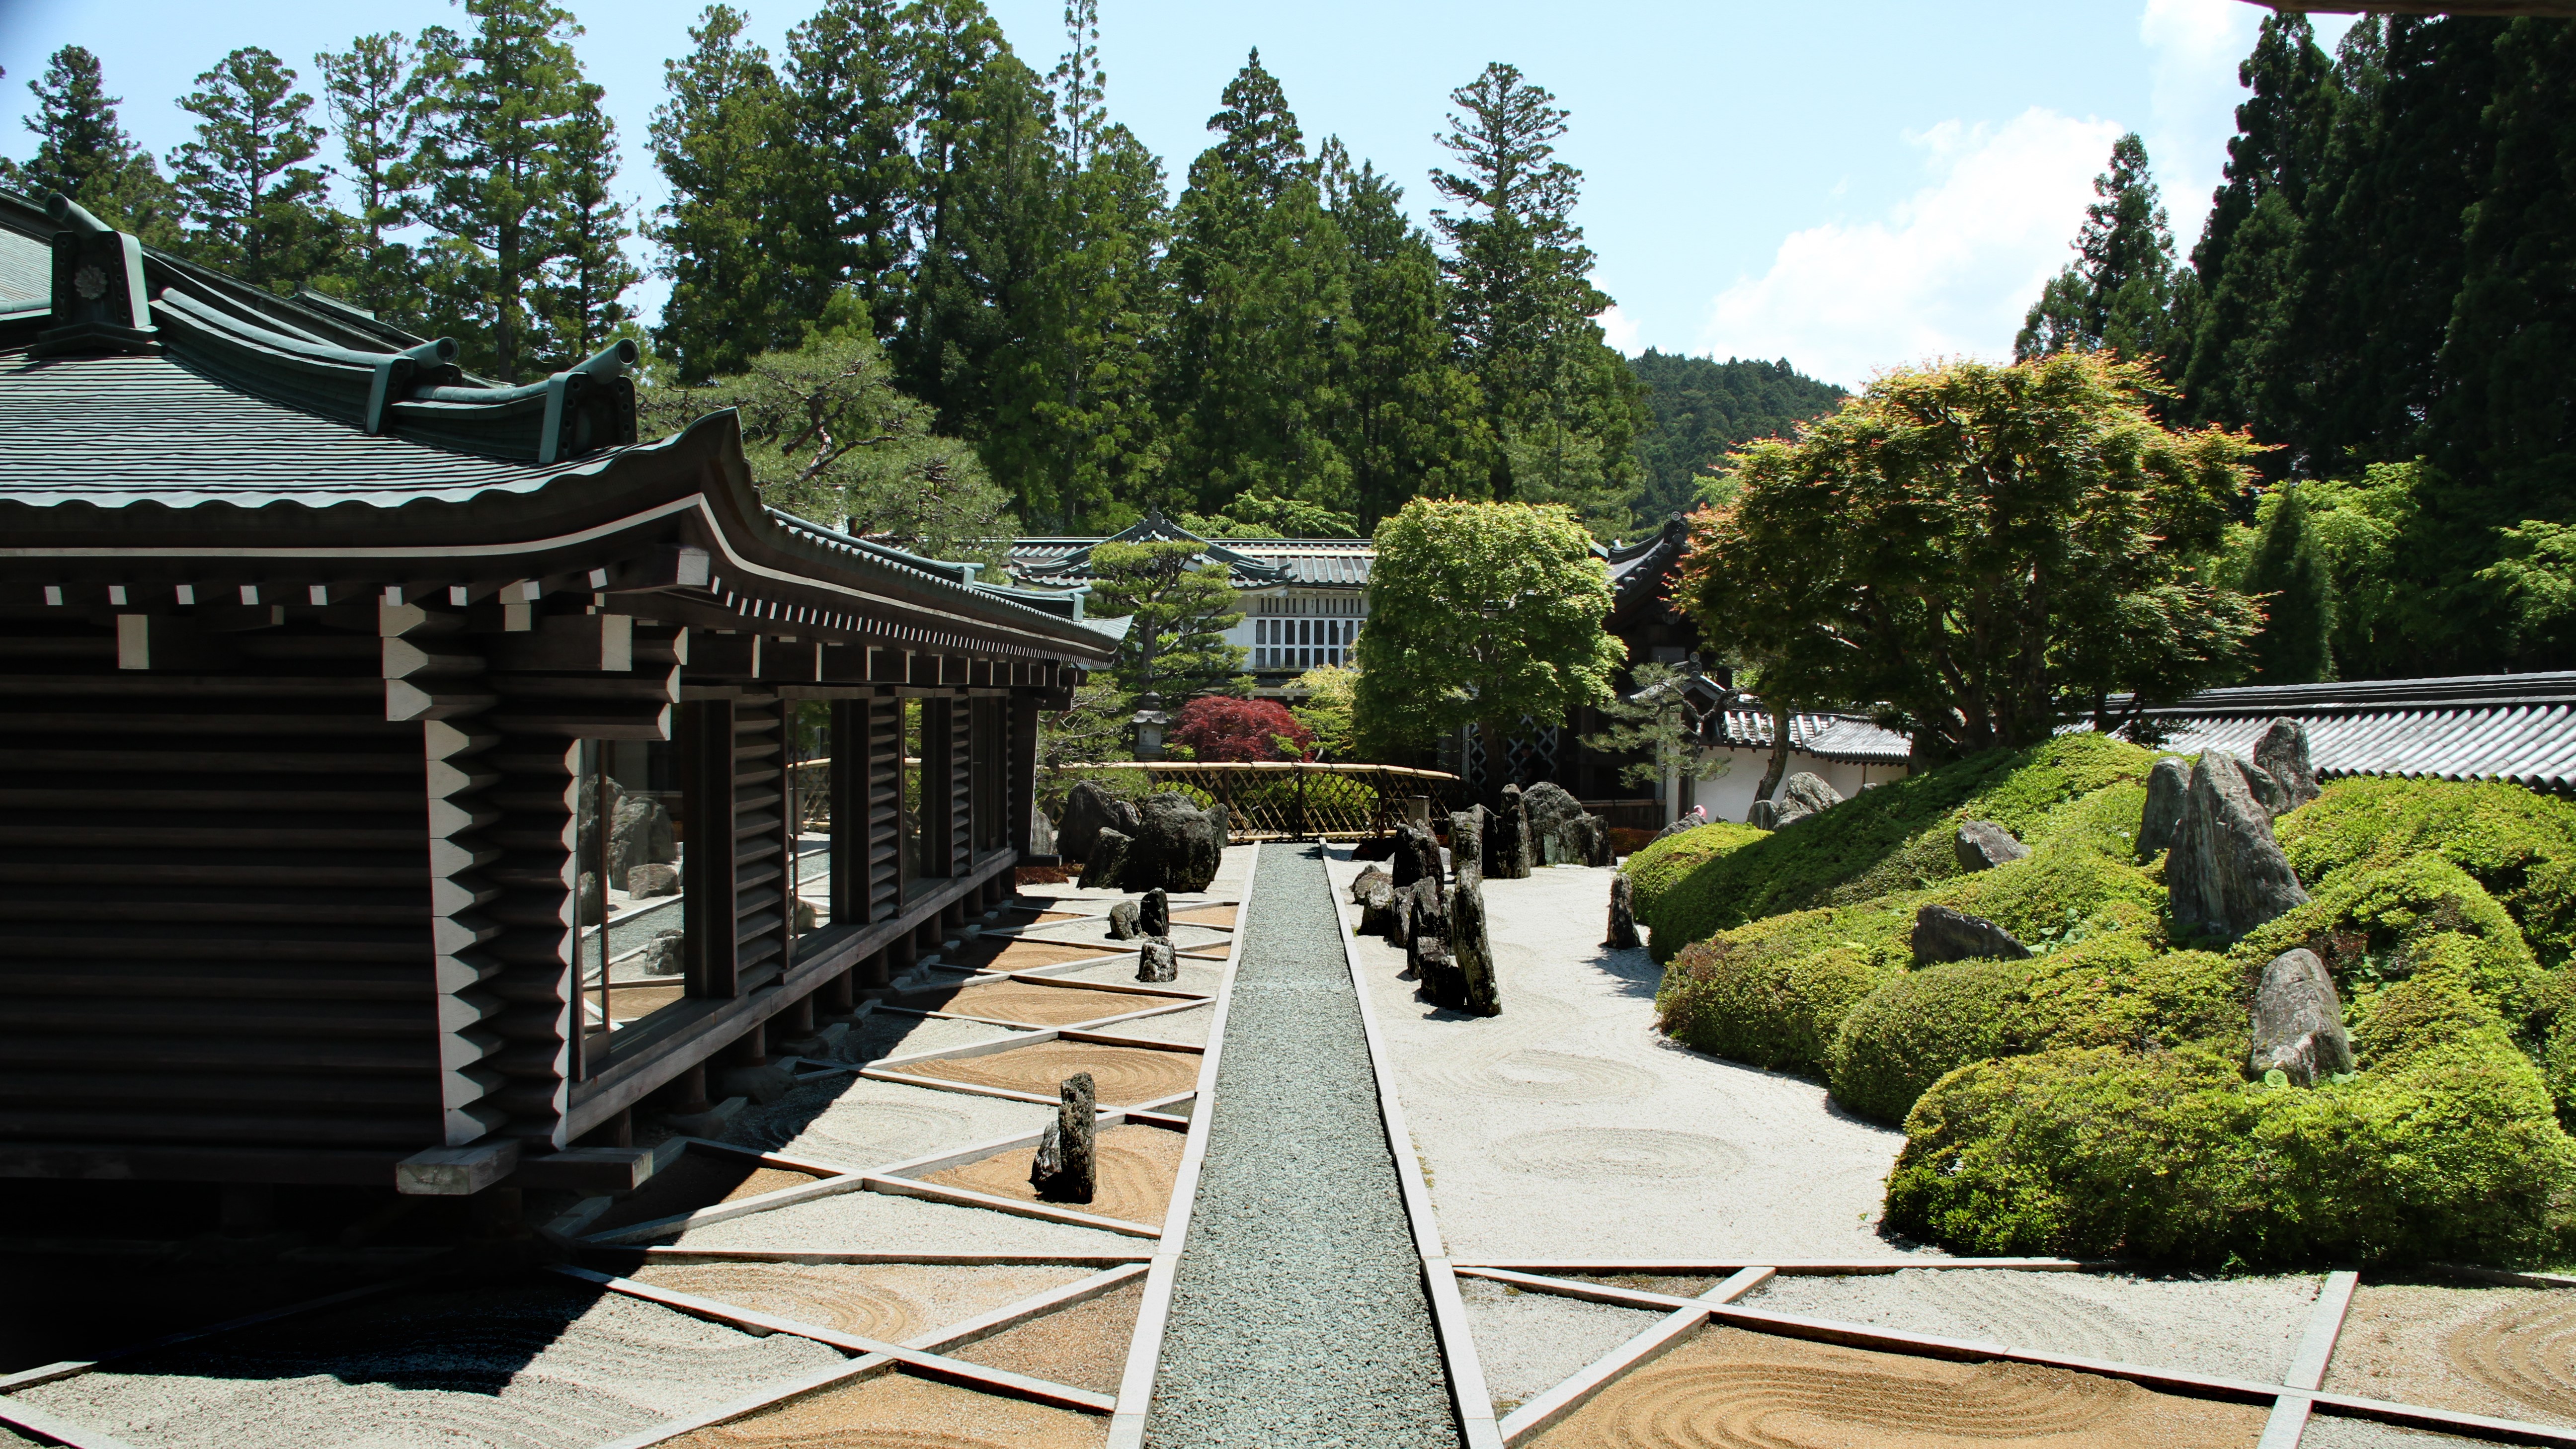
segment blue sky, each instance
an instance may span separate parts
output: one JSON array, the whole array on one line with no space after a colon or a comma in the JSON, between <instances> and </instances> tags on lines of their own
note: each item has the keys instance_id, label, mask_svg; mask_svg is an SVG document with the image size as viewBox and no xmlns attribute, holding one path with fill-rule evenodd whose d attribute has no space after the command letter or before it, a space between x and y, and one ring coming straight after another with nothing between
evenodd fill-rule
<instances>
[{"instance_id":1,"label":"blue sky","mask_svg":"<svg viewBox=\"0 0 2576 1449\"><path fill-rule=\"evenodd\" d=\"M1494 59L1514 63L1573 112L1562 155L1587 173L1579 219L1600 259L1596 280L1620 303L1604 324L1622 349L1787 358L1814 374L1856 386L1881 367L1945 354L2003 355L2037 286L2059 266L2113 138L2131 128L2144 134L2184 249L2198 233L2232 128L2236 68L2263 12L2241 0L1845 0L1842 4L1636 3L1618 7L1531 3L1316 0L1288 4L1102 0L1110 109L1183 175L1223 85L1254 45L1281 80L1311 142L1332 133L1403 182L1416 219L1426 219L1448 93ZM0 0L0 150L28 154L26 85L57 46L78 42L99 53L130 130L161 155L188 137L191 118L172 104L198 73L234 46L263 44L306 73L316 49L342 47L356 30L466 24L462 6L442 0L185 4L159 0ZM667 58L685 50L695 2L575 0L586 65L605 88L629 154L618 187L647 206L663 195L642 143ZM1016 50L1043 72L1063 47L1061 0L988 0ZM755 35L774 48L813 0L749 0Z\"/></svg>"}]
</instances>

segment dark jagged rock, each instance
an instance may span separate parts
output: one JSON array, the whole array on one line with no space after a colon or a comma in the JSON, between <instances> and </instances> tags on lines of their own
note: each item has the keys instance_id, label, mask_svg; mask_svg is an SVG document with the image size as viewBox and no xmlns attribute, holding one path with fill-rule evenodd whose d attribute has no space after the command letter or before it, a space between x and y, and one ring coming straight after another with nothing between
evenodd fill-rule
<instances>
[{"instance_id":1,"label":"dark jagged rock","mask_svg":"<svg viewBox=\"0 0 2576 1449\"><path fill-rule=\"evenodd\" d=\"M1133 901L1122 901L1111 907L1108 918L1109 937L1116 940L1131 940L1149 934L1140 929L1139 917L1140 911L1138 903Z\"/></svg>"},{"instance_id":2,"label":"dark jagged rock","mask_svg":"<svg viewBox=\"0 0 2576 1449\"><path fill-rule=\"evenodd\" d=\"M1138 808L1139 823L1121 880L1124 889L1143 891L1157 888L1194 893L1206 890L1215 877L1229 836L1223 807L1204 809L1180 792L1163 792L1147 797Z\"/></svg>"},{"instance_id":3,"label":"dark jagged rock","mask_svg":"<svg viewBox=\"0 0 2576 1449\"><path fill-rule=\"evenodd\" d=\"M1444 877L1438 841L1429 830L1421 826L1408 823L1399 828L1395 853L1392 858L1393 884L1399 888L1410 887L1415 881L1426 878L1440 882Z\"/></svg>"},{"instance_id":4,"label":"dark jagged rock","mask_svg":"<svg viewBox=\"0 0 2576 1449\"><path fill-rule=\"evenodd\" d=\"M1371 883L1381 881L1387 882L1391 886L1393 882L1388 871L1377 865L1373 864L1359 873L1352 883L1349 897L1353 903L1364 903Z\"/></svg>"},{"instance_id":5,"label":"dark jagged rock","mask_svg":"<svg viewBox=\"0 0 2576 1449\"><path fill-rule=\"evenodd\" d=\"M578 876L576 897L577 903L577 925L584 927L595 926L601 923L605 909L605 898L597 873L583 870Z\"/></svg>"},{"instance_id":6,"label":"dark jagged rock","mask_svg":"<svg viewBox=\"0 0 2576 1449\"><path fill-rule=\"evenodd\" d=\"M1361 899L1362 913L1357 934L1378 936L1393 940L1400 936L1401 904L1409 896L1393 887L1388 877L1382 874L1363 882L1367 888Z\"/></svg>"},{"instance_id":7,"label":"dark jagged rock","mask_svg":"<svg viewBox=\"0 0 2576 1449\"><path fill-rule=\"evenodd\" d=\"M665 897L678 894L680 889L680 875L676 865L660 863L647 863L631 867L626 877L628 894L639 899Z\"/></svg>"},{"instance_id":8,"label":"dark jagged rock","mask_svg":"<svg viewBox=\"0 0 2576 1449\"><path fill-rule=\"evenodd\" d=\"M1607 930L1603 944L1610 949L1637 949L1641 944L1633 914L1633 884L1628 876L1621 874L1612 876L1610 885Z\"/></svg>"},{"instance_id":9,"label":"dark jagged rock","mask_svg":"<svg viewBox=\"0 0 2576 1449\"><path fill-rule=\"evenodd\" d=\"M1551 782L1543 782L1524 791L1523 804L1530 823L1533 864L1551 865L1569 864L1593 866L1610 864L1608 825L1599 817L1585 811L1575 796Z\"/></svg>"},{"instance_id":10,"label":"dark jagged rock","mask_svg":"<svg viewBox=\"0 0 2576 1449\"><path fill-rule=\"evenodd\" d=\"M1139 931L1146 937L1167 937L1170 933L1170 911L1167 891L1158 887L1145 892L1138 906L1137 923Z\"/></svg>"},{"instance_id":11,"label":"dark jagged rock","mask_svg":"<svg viewBox=\"0 0 2576 1449\"><path fill-rule=\"evenodd\" d=\"M1659 840L1672 836L1682 834L1712 822L1698 806L1691 811L1677 818L1658 831L1650 840Z\"/></svg>"},{"instance_id":12,"label":"dark jagged rock","mask_svg":"<svg viewBox=\"0 0 2576 1449\"><path fill-rule=\"evenodd\" d=\"M1450 814L1450 857L1458 876L1473 874L1481 878L1483 869L1485 833L1493 816L1480 805L1473 805Z\"/></svg>"},{"instance_id":13,"label":"dark jagged rock","mask_svg":"<svg viewBox=\"0 0 2576 1449\"><path fill-rule=\"evenodd\" d=\"M2268 771L2241 757L2225 752L2211 752L2239 774L2247 790L2266 812L2267 818L2276 818L2292 807L2288 789Z\"/></svg>"},{"instance_id":14,"label":"dark jagged rock","mask_svg":"<svg viewBox=\"0 0 2576 1449\"><path fill-rule=\"evenodd\" d=\"M1611 867L1616 861L1616 851L1607 820L1597 815L1586 814L1580 823L1583 833L1583 848L1582 863L1593 868Z\"/></svg>"},{"instance_id":15,"label":"dark jagged rock","mask_svg":"<svg viewBox=\"0 0 2576 1449\"><path fill-rule=\"evenodd\" d=\"M1417 995L1437 1005L1452 1009L1462 1009L1467 997L1466 981L1454 957L1450 955L1446 942L1437 938L1423 938L1420 947L1408 954L1408 971L1417 981Z\"/></svg>"},{"instance_id":16,"label":"dark jagged rock","mask_svg":"<svg viewBox=\"0 0 2576 1449\"><path fill-rule=\"evenodd\" d=\"M2295 719L2280 718L2274 720L2254 749L2253 763L2280 783L2287 801L2279 813L2294 810L2317 799L2321 793L2304 725Z\"/></svg>"},{"instance_id":17,"label":"dark jagged rock","mask_svg":"<svg viewBox=\"0 0 2576 1449\"><path fill-rule=\"evenodd\" d=\"M2262 973L2253 1001L2251 1067L2257 1077L2277 1068L2295 1085L2309 1086L2317 1079L2354 1071L2354 1056L2342 1019L2342 1006L2328 969L2312 951L2296 948L2271 960Z\"/></svg>"},{"instance_id":18,"label":"dark jagged rock","mask_svg":"<svg viewBox=\"0 0 2576 1449\"><path fill-rule=\"evenodd\" d=\"M2159 759L2151 769L2147 784L2147 797L2137 843L2137 856L2143 861L2171 847L2189 787L2188 765L2181 757L2166 756Z\"/></svg>"},{"instance_id":19,"label":"dark jagged rock","mask_svg":"<svg viewBox=\"0 0 2576 1449\"><path fill-rule=\"evenodd\" d=\"M1409 948L1413 918L1413 898L1421 882L1390 890L1389 913L1384 922L1384 936L1392 945Z\"/></svg>"},{"instance_id":20,"label":"dark jagged rock","mask_svg":"<svg viewBox=\"0 0 2576 1449\"><path fill-rule=\"evenodd\" d=\"M1919 909L1910 942L1916 966L1975 959L2026 959L2033 953L2001 927L1991 921L1938 905L1927 905Z\"/></svg>"},{"instance_id":21,"label":"dark jagged rock","mask_svg":"<svg viewBox=\"0 0 2576 1449\"><path fill-rule=\"evenodd\" d=\"M2165 869L2171 917L2180 933L2232 943L2253 929L2310 900L2273 835L2270 813L2251 790L2252 767L2223 751L2206 751L2193 769Z\"/></svg>"},{"instance_id":22,"label":"dark jagged rock","mask_svg":"<svg viewBox=\"0 0 2576 1449\"><path fill-rule=\"evenodd\" d=\"M677 929L660 930L648 944L641 965L642 972L649 975L681 975L685 969L684 954L684 933Z\"/></svg>"},{"instance_id":23,"label":"dark jagged rock","mask_svg":"<svg viewBox=\"0 0 2576 1449\"><path fill-rule=\"evenodd\" d=\"M676 834L672 818L660 801L642 796L627 796L615 804L609 842L611 879L628 879L637 868L648 866L670 866L678 860Z\"/></svg>"},{"instance_id":24,"label":"dark jagged rock","mask_svg":"<svg viewBox=\"0 0 2576 1449\"><path fill-rule=\"evenodd\" d=\"M1458 975L1459 1000L1444 1003L1486 1018L1501 1015L1502 1009L1479 877L1462 873L1448 895L1448 949Z\"/></svg>"},{"instance_id":25,"label":"dark jagged rock","mask_svg":"<svg viewBox=\"0 0 2576 1449\"><path fill-rule=\"evenodd\" d=\"M1530 822L1525 808L1523 791L1516 785L1507 785L1503 790L1499 809L1490 812L1485 822L1483 836L1483 875L1493 879L1523 879L1531 874Z\"/></svg>"},{"instance_id":26,"label":"dark jagged rock","mask_svg":"<svg viewBox=\"0 0 2576 1449\"><path fill-rule=\"evenodd\" d=\"M1132 847L1131 838L1119 830L1104 827L1096 833L1077 884L1082 889L1120 889Z\"/></svg>"},{"instance_id":27,"label":"dark jagged rock","mask_svg":"<svg viewBox=\"0 0 2576 1449\"><path fill-rule=\"evenodd\" d=\"M1766 831L1775 831L1781 822L1779 802L1768 799L1757 799L1750 805L1746 819L1747 824Z\"/></svg>"},{"instance_id":28,"label":"dark jagged rock","mask_svg":"<svg viewBox=\"0 0 2576 1449\"><path fill-rule=\"evenodd\" d=\"M1420 979L1421 959L1426 951L1435 953L1454 966L1448 939L1450 928L1444 891L1438 882L1425 880L1410 887L1405 930L1408 968Z\"/></svg>"},{"instance_id":29,"label":"dark jagged rock","mask_svg":"<svg viewBox=\"0 0 2576 1449\"><path fill-rule=\"evenodd\" d=\"M1954 854L1963 871L1976 872L2028 857L2031 850L1997 822L1985 821L1968 821L1961 826L1954 837Z\"/></svg>"},{"instance_id":30,"label":"dark jagged rock","mask_svg":"<svg viewBox=\"0 0 2576 1449\"><path fill-rule=\"evenodd\" d=\"M1062 859L1089 862L1100 830L1113 828L1132 839L1138 834L1138 810L1133 803L1114 794L1096 781L1082 780L1071 787L1056 832L1057 851Z\"/></svg>"},{"instance_id":31,"label":"dark jagged rock","mask_svg":"<svg viewBox=\"0 0 2576 1449\"><path fill-rule=\"evenodd\" d=\"M1777 802L1772 828L1776 830L1822 812L1842 802L1843 797L1828 783L1814 774L1801 771L1789 777Z\"/></svg>"},{"instance_id":32,"label":"dark jagged rock","mask_svg":"<svg viewBox=\"0 0 2576 1449\"><path fill-rule=\"evenodd\" d=\"M1168 938L1158 936L1145 939L1141 945L1137 981L1147 983L1167 983L1176 981L1178 976L1177 957L1174 945Z\"/></svg>"},{"instance_id":33,"label":"dark jagged rock","mask_svg":"<svg viewBox=\"0 0 2576 1449\"><path fill-rule=\"evenodd\" d=\"M1096 1156L1097 1101L1093 1079L1086 1071L1061 1082L1058 1114L1045 1128L1031 1171L1031 1182L1039 1198L1045 1201L1088 1204L1097 1191Z\"/></svg>"}]
</instances>

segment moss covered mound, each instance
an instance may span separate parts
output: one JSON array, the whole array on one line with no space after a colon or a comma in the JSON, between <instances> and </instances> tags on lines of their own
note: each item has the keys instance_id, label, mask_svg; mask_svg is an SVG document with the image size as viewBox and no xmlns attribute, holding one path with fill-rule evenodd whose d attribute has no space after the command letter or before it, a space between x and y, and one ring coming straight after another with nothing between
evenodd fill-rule
<instances>
[{"instance_id":1,"label":"moss covered mound","mask_svg":"<svg viewBox=\"0 0 2576 1449\"><path fill-rule=\"evenodd\" d=\"M2036 847L2067 830L2096 847L2099 822L2082 815L2060 820L2066 808L2117 784L2142 782L2156 756L2114 737L2072 733L2028 750L1990 752L1871 790L1778 833L1716 836L1716 825L1673 838L1660 856L1651 848L1632 861L1640 921L1651 929L1654 959L1670 962L1686 944L1782 912L1856 902L1928 886L1960 875L1950 840L1959 822L1969 819L1993 819ZM2130 810L2127 831L2134 836L2136 811Z\"/></svg>"},{"instance_id":2,"label":"moss covered mound","mask_svg":"<svg viewBox=\"0 0 2576 1449\"><path fill-rule=\"evenodd\" d=\"M1916 1103L1887 1199L1889 1225L1967 1253L2119 1256L2218 1266L2360 1261L2529 1261L2565 1250L2576 1192L2576 1147L2558 1125L2539 1071L2467 992L2427 984L2385 993L2385 1011L2364 1020L2362 1070L2347 1080L2304 1090L2246 1082L2235 1058L2211 1046L2142 1054L2116 1047L2059 1050L1976 1063L1941 1079Z\"/></svg>"},{"instance_id":3,"label":"moss covered mound","mask_svg":"<svg viewBox=\"0 0 2576 1449\"><path fill-rule=\"evenodd\" d=\"M2009 1051L2007 1015L2029 980L2025 963L1974 961L1947 964L1901 974L1879 986L1847 1013L1834 1034L1827 1065L1833 1098L1855 1112L1891 1124L1900 1124L1921 1094L1940 1078L1966 1064L2004 1055Z\"/></svg>"},{"instance_id":4,"label":"moss covered mound","mask_svg":"<svg viewBox=\"0 0 2576 1449\"><path fill-rule=\"evenodd\" d=\"M2537 963L2510 915L2474 878L2439 855L2421 854L2387 863L2364 862L2329 875L2313 889L2311 902L2253 930L2229 952L2251 981L2265 963L2282 952L2302 947L2315 951L2334 974L2345 1000L2359 1003L2387 983L2428 973L2454 980L2491 1009L2519 1024L2537 1005L2542 978Z\"/></svg>"},{"instance_id":5,"label":"moss covered mound","mask_svg":"<svg viewBox=\"0 0 2576 1449\"><path fill-rule=\"evenodd\" d=\"M2554 969L2576 957L2576 804L2506 784L2392 779L2349 779L2330 784L2318 800L2279 821L2278 833L2289 859L2311 891L2353 865L2393 863L2435 852L2479 882L2510 913L2540 961Z\"/></svg>"},{"instance_id":6,"label":"moss covered mound","mask_svg":"<svg viewBox=\"0 0 2576 1449\"><path fill-rule=\"evenodd\" d=\"M1884 983L1905 972L1913 910L1910 900L1896 899L1853 906L1788 913L1764 919L1687 946L1666 971L1658 993L1659 1025L1667 1034L1694 1048L1753 1066L1820 1076L1825 1069L1828 1051L1845 1014Z\"/></svg>"}]
</instances>

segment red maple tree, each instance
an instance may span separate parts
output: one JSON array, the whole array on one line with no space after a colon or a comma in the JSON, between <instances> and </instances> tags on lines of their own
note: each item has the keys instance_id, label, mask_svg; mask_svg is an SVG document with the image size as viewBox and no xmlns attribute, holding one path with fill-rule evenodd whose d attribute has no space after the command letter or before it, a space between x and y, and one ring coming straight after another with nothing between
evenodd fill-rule
<instances>
[{"instance_id":1,"label":"red maple tree","mask_svg":"<svg viewBox=\"0 0 2576 1449\"><path fill-rule=\"evenodd\" d=\"M1189 701L1179 712L1170 736L1173 742L1187 747L1202 762L1239 762L1310 758L1312 750L1313 732L1278 701L1267 699L1240 699L1223 696L1205 696Z\"/></svg>"}]
</instances>

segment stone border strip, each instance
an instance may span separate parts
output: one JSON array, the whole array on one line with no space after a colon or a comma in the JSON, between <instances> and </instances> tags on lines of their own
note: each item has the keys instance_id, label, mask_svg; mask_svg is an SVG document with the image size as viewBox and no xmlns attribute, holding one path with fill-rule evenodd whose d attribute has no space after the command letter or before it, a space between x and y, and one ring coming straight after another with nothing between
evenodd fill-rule
<instances>
[{"instance_id":1,"label":"stone border strip","mask_svg":"<svg viewBox=\"0 0 2576 1449\"><path fill-rule=\"evenodd\" d=\"M1989 1258L1896 1259L1854 1263L1825 1260L1793 1260L1766 1265L1733 1260L1531 1259L1455 1259L1456 1268L1503 1269L1542 1275L1573 1274L1679 1276L1722 1275L1759 1265L1782 1275L1856 1275L1890 1273L1912 1269L1981 1269L2018 1271L2102 1272L2124 1270L2128 1265L2106 1260L1995 1257Z\"/></svg>"},{"instance_id":2,"label":"stone border strip","mask_svg":"<svg viewBox=\"0 0 2576 1449\"><path fill-rule=\"evenodd\" d=\"M677 1419L669 1420L633 1434L598 1445L594 1449L645 1449L683 1435L730 1421L846 1383L894 1372L898 1365L891 1359L872 1354L844 1361L800 1378Z\"/></svg>"},{"instance_id":3,"label":"stone border strip","mask_svg":"<svg viewBox=\"0 0 2576 1449\"><path fill-rule=\"evenodd\" d=\"M27 1430L72 1449L137 1449L130 1442L65 1420L33 1405L0 1400L0 1423Z\"/></svg>"},{"instance_id":4,"label":"stone border strip","mask_svg":"<svg viewBox=\"0 0 2576 1449\"><path fill-rule=\"evenodd\" d=\"M1360 1018L1388 1142L1398 1176L1399 1188L1421 1261L1434 1328L1450 1382L1454 1407L1468 1449L1506 1449L1456 1282L1455 1269L1438 1230L1430 1192L1424 1180L1373 1005L1369 984L1358 961L1352 925L1339 892L1331 887L1327 871L1328 892Z\"/></svg>"},{"instance_id":5,"label":"stone border strip","mask_svg":"<svg viewBox=\"0 0 2576 1449\"><path fill-rule=\"evenodd\" d=\"M1141 1449L1179 1262L1185 1242L1208 1141L1219 1065L1244 936L1238 932L1230 937L1195 1089L1183 1154L1149 1269L1144 1294L1110 1423L1108 1449ZM1258 870L1259 850L1255 847L1247 864L1236 909L1246 910Z\"/></svg>"},{"instance_id":6,"label":"stone border strip","mask_svg":"<svg viewBox=\"0 0 2576 1449\"><path fill-rule=\"evenodd\" d=\"M690 1263L732 1262L813 1265L1060 1266L1106 1268L1150 1262L1151 1252L1115 1253L954 1253L894 1252L859 1249L740 1249L650 1245L630 1248L590 1248L590 1252L640 1258L647 1262Z\"/></svg>"},{"instance_id":7,"label":"stone border strip","mask_svg":"<svg viewBox=\"0 0 2576 1449\"><path fill-rule=\"evenodd\" d=\"M2357 1286L2358 1274L2351 1272L2335 1272L2328 1275L2284 1382L2289 1388L2312 1391L2320 1389ZM2256 1449L2297 1449L2310 1416L2312 1400L2304 1394L2285 1394L2277 1398Z\"/></svg>"},{"instance_id":8,"label":"stone border strip","mask_svg":"<svg viewBox=\"0 0 2576 1449\"><path fill-rule=\"evenodd\" d=\"M659 1288L619 1276L568 1265L555 1265L547 1270L625 1295L742 1328L787 1333L859 1355L878 1356L918 1372L965 1387L1003 1393L1034 1402L1096 1414L1108 1414L1113 1402L1106 1396L1065 1385L779 1316L741 1308L701 1296Z\"/></svg>"},{"instance_id":9,"label":"stone border strip","mask_svg":"<svg viewBox=\"0 0 2576 1449\"><path fill-rule=\"evenodd\" d=\"M1526 1403L1502 1419L1498 1427L1507 1445L1518 1445L1564 1419L1612 1383L1679 1346L1710 1320L1704 1305L1680 1307L1546 1393ZM1706 1300L1730 1304L1770 1279L1774 1272L1765 1266L1742 1269L1701 1296Z\"/></svg>"}]
</instances>

